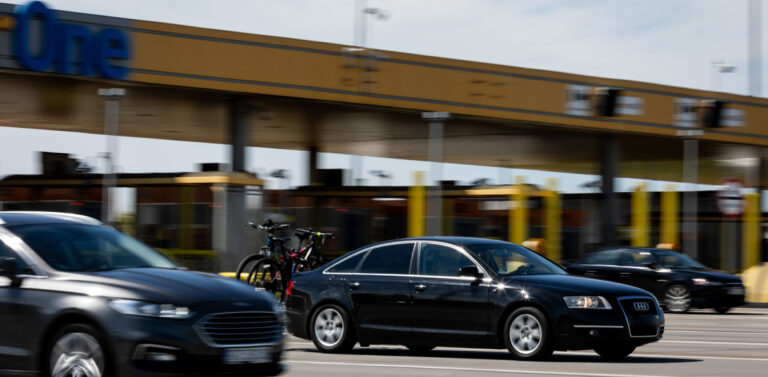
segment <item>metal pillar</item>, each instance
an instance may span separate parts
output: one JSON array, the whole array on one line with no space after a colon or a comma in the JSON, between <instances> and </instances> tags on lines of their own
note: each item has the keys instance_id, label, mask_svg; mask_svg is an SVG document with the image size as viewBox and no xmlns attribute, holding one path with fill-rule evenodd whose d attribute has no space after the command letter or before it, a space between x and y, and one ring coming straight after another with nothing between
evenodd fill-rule
<instances>
[{"instance_id":1,"label":"metal pillar","mask_svg":"<svg viewBox=\"0 0 768 377\"><path fill-rule=\"evenodd\" d=\"M234 270L239 262L246 253L243 249L245 233L245 192L243 186L228 186L226 190L226 231L225 249L221 250L222 256L220 268L226 271ZM248 106L240 100L234 98L229 105L229 119L231 158L231 171L245 171L246 149L248 138L248 129L247 125L249 110Z\"/></svg>"},{"instance_id":2,"label":"metal pillar","mask_svg":"<svg viewBox=\"0 0 768 377\"><path fill-rule=\"evenodd\" d=\"M444 112L422 112L422 118L429 120L429 149L430 171L430 178L435 184L430 187L427 209L427 235L432 236L440 235L442 230L442 193L440 181L442 180L443 139L443 122L450 118L450 113Z\"/></svg>"},{"instance_id":3,"label":"metal pillar","mask_svg":"<svg viewBox=\"0 0 768 377\"><path fill-rule=\"evenodd\" d=\"M105 158L106 158L107 170L103 177L103 187L102 210L101 220L105 223L114 225L115 221L112 202L113 201L112 190L116 185L117 181L115 164L117 155L119 127L119 100L124 97L126 93L125 89L119 88L103 88L98 90L98 95L105 99L105 133L107 138Z\"/></svg>"},{"instance_id":4,"label":"metal pillar","mask_svg":"<svg viewBox=\"0 0 768 377\"><path fill-rule=\"evenodd\" d=\"M682 247L684 254L696 259L698 258L698 246L697 242L698 234L698 226L697 222L698 212L697 192L698 174L698 140L694 138L686 138L683 142L683 171L684 181L687 183L688 189L684 194L683 201L683 212L684 216L683 227L683 242Z\"/></svg>"},{"instance_id":5,"label":"metal pillar","mask_svg":"<svg viewBox=\"0 0 768 377\"><path fill-rule=\"evenodd\" d=\"M614 190L614 183L619 156L618 151L619 147L617 138L613 136L607 136L601 140L601 169L602 195L601 209L602 219L602 243L606 246L616 245L616 234L617 202Z\"/></svg>"}]
</instances>

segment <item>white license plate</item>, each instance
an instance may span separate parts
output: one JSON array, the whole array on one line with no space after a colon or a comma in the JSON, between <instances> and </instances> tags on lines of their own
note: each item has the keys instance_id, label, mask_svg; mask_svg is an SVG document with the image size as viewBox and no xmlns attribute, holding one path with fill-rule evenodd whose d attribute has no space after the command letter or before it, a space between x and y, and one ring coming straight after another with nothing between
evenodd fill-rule
<instances>
[{"instance_id":1,"label":"white license plate","mask_svg":"<svg viewBox=\"0 0 768 377\"><path fill-rule=\"evenodd\" d=\"M743 287L731 287L733 288L728 288L727 293L730 295L742 295L746 292L745 291Z\"/></svg>"},{"instance_id":2,"label":"white license plate","mask_svg":"<svg viewBox=\"0 0 768 377\"><path fill-rule=\"evenodd\" d=\"M271 361L271 347L251 347L249 348L228 348L223 350L222 358L223 364L240 364L261 363L265 363Z\"/></svg>"}]
</instances>

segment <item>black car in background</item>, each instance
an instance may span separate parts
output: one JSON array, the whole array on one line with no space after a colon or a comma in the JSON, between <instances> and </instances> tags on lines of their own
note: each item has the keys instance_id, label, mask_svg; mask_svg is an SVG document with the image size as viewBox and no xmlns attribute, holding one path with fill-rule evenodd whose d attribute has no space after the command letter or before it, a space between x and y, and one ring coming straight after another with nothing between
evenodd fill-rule
<instances>
[{"instance_id":1,"label":"black car in background","mask_svg":"<svg viewBox=\"0 0 768 377\"><path fill-rule=\"evenodd\" d=\"M185 270L147 246L91 218L61 213L22 213L0 212L0 375L39 375L59 377L225 375L274 375L280 373L283 336L283 310L275 297L243 283L216 275Z\"/></svg>"},{"instance_id":2,"label":"black car in background","mask_svg":"<svg viewBox=\"0 0 768 377\"><path fill-rule=\"evenodd\" d=\"M605 358L620 358L630 354L638 346L659 340L664 330L664 316L655 298L646 291L630 286L571 276L558 265L530 250L512 243L474 238L450 237L428 237L396 240L370 245L349 253L317 270L296 274L292 294L286 298L286 312L289 319L289 331L298 337L312 340L319 351L326 352L346 352L355 345L390 344L403 345L415 352L426 352L437 346L488 348L506 348L517 359L540 359L548 357L554 350L592 349Z\"/></svg>"},{"instance_id":3,"label":"black car in background","mask_svg":"<svg viewBox=\"0 0 768 377\"><path fill-rule=\"evenodd\" d=\"M725 313L732 307L744 305L745 290L740 277L710 269L686 255L665 249L630 247L616 247L602 249L586 255L577 262L566 266L569 273L632 285L653 293L669 312L686 312L690 307L705 308L712 308L719 313Z\"/></svg>"}]
</instances>

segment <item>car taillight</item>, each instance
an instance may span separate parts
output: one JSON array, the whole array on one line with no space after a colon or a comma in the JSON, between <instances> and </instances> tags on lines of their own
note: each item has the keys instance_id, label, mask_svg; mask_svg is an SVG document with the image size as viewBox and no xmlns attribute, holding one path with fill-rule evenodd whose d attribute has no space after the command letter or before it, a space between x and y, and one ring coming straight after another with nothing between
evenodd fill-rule
<instances>
[{"instance_id":1,"label":"car taillight","mask_svg":"<svg viewBox=\"0 0 768 377\"><path fill-rule=\"evenodd\" d=\"M285 293L286 296L288 296L292 294L293 287L295 282L293 281L289 281L286 286Z\"/></svg>"}]
</instances>

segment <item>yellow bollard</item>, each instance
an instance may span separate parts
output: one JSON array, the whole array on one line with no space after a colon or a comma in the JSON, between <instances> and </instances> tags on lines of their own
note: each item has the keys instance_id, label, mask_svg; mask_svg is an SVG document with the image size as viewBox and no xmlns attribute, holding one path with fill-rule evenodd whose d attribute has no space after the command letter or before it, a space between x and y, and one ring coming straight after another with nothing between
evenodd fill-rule
<instances>
[{"instance_id":1,"label":"yellow bollard","mask_svg":"<svg viewBox=\"0 0 768 377\"><path fill-rule=\"evenodd\" d=\"M645 182L641 182L632 193L632 233L631 246L646 247L650 246L649 231L648 199L647 186Z\"/></svg>"},{"instance_id":2,"label":"yellow bollard","mask_svg":"<svg viewBox=\"0 0 768 377\"><path fill-rule=\"evenodd\" d=\"M413 171L413 180L414 184L408 189L408 237L420 237L425 235L426 192L426 190L423 184L424 171Z\"/></svg>"},{"instance_id":3,"label":"yellow bollard","mask_svg":"<svg viewBox=\"0 0 768 377\"><path fill-rule=\"evenodd\" d=\"M545 240L546 238L546 256L553 261L560 263L562 259L561 248L561 237L562 227L561 223L562 213L560 198L557 188L557 178L551 178L547 180L547 186L548 190L545 195L546 221Z\"/></svg>"},{"instance_id":4,"label":"yellow bollard","mask_svg":"<svg viewBox=\"0 0 768 377\"><path fill-rule=\"evenodd\" d=\"M760 263L760 208L760 195L756 193L750 193L745 195L745 210L743 215L742 234L742 271Z\"/></svg>"},{"instance_id":5,"label":"yellow bollard","mask_svg":"<svg viewBox=\"0 0 768 377\"><path fill-rule=\"evenodd\" d=\"M675 245L679 244L679 240L678 229L679 193L675 191L677 187L673 184L668 184L661 196L661 236L660 243Z\"/></svg>"},{"instance_id":6,"label":"yellow bollard","mask_svg":"<svg viewBox=\"0 0 768 377\"><path fill-rule=\"evenodd\" d=\"M516 184L510 195L509 223L508 226L509 241L514 243L521 244L528 238L527 225L528 216L527 205L527 188L525 185L525 177L521 176L516 176Z\"/></svg>"}]
</instances>

